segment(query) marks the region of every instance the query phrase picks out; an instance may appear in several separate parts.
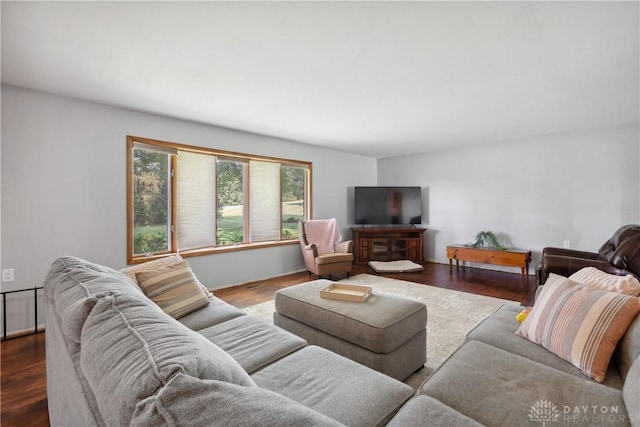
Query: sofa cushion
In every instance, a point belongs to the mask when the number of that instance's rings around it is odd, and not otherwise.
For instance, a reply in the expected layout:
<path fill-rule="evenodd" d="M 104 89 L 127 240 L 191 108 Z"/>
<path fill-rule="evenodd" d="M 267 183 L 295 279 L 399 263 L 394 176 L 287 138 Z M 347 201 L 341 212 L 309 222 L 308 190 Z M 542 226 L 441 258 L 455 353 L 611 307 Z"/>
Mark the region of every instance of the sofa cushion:
<path fill-rule="evenodd" d="M 640 427 L 640 356 L 633 363 L 628 373 L 623 390 L 623 397 L 626 407 L 626 409 L 630 417 L 632 425 L 635 427 Z"/>
<path fill-rule="evenodd" d="M 189 425 L 194 426 L 245 426 L 249 427 L 278 426 L 341 426 L 341 424 L 292 400 L 273 392 L 255 387 L 245 387 L 221 381 L 199 379 L 179 372 L 152 395 L 138 403 L 130 425 L 143 427 L 164 425 L 169 426 Z"/>
<path fill-rule="evenodd" d="M 122 269 L 120 271 L 129 277 L 133 282 L 137 284 L 136 273 L 153 271 L 159 268 L 162 268 L 183 262 L 183 258 L 178 254 L 172 255 L 145 262 L 140 264 L 133 265 Z M 196 281 L 204 294 L 209 298 L 213 295 L 196 277 Z"/>
<path fill-rule="evenodd" d="M 481 342 L 472 340 L 466 342 L 454 352 L 450 358 L 433 373 L 417 392 L 434 398 L 484 425 L 508 426 L 539 425 L 543 421 L 553 421 L 548 418 L 538 418 L 535 413 L 547 406 L 555 421 L 573 425 L 624 425 L 629 421 L 621 391 L 582 377 L 574 376 Z"/>
<path fill-rule="evenodd" d="M 413 391 L 409 386 L 378 372 L 317 346 L 307 346 L 254 373 L 252 377 L 258 386 L 283 395 L 346 425 L 371 427 L 386 424 L 403 404 L 413 395 Z"/>
<path fill-rule="evenodd" d="M 79 343 L 82 328 L 87 317 L 100 297 L 117 293 L 126 294 L 146 299 L 141 290 L 123 274 L 117 271 L 101 265 L 95 264 L 80 258 L 69 256 L 63 256 L 55 260 L 52 264 L 45 280 L 45 292 L 52 303 L 50 309 L 54 309 L 60 319 L 61 327 L 65 336 L 74 341 Z"/>
<path fill-rule="evenodd" d="M 159 306 L 164 312 L 177 319 L 208 305 L 209 299 L 203 293 L 188 263 L 184 261 L 176 264 L 170 265 L 146 272 L 137 272 L 136 277 L 139 285 L 145 294 Z"/>
<path fill-rule="evenodd" d="M 234 358 L 246 372 L 251 373 L 307 345 L 305 340 L 280 328 L 261 321 L 251 316 L 242 316 L 202 330 L 197 331 Z"/>
<path fill-rule="evenodd" d="M 589 376 L 600 382 L 604 381 L 608 365 L 617 343 L 640 310 L 640 299 L 615 292 L 587 288 L 561 276 L 551 273 L 531 312 L 515 333 L 540 345 L 573 364 Z"/>
<path fill-rule="evenodd" d="M 200 309 L 181 317 L 178 321 L 193 330 L 199 330 L 236 318 L 241 317 L 246 315 L 246 313 L 235 307 L 212 295 L 208 305 Z"/>
<path fill-rule="evenodd" d="M 502 306 L 494 313 L 485 319 L 467 334 L 467 339 L 480 341 L 543 364 L 548 366 L 587 380 L 583 372 L 572 364 L 541 346 L 515 334 L 520 324 L 514 317 L 523 307 L 516 303 L 507 303 Z M 614 363 L 610 362 L 604 384 L 622 390 L 623 380 Z"/>
<path fill-rule="evenodd" d="M 482 425 L 439 401 L 431 397 L 424 395 L 417 395 L 406 403 L 386 427 L 394 427 L 419 426 L 427 425 L 431 427 L 481 427 Z"/>
<path fill-rule="evenodd" d="M 592 288 L 602 289 L 634 296 L 640 295 L 640 281 L 630 274 L 624 276 L 607 273 L 594 267 L 585 267 L 570 275 L 569 279 Z"/>
<path fill-rule="evenodd" d="M 213 379 L 245 386 L 255 385 L 249 376 L 230 356 L 199 334 L 188 329 L 153 305 L 127 295 L 115 295 L 100 298 L 86 320 L 81 339 L 80 365 L 95 396 L 104 419 L 108 425 L 128 425 L 138 402 L 152 395 L 175 375 L 181 372 L 204 379 Z"/>

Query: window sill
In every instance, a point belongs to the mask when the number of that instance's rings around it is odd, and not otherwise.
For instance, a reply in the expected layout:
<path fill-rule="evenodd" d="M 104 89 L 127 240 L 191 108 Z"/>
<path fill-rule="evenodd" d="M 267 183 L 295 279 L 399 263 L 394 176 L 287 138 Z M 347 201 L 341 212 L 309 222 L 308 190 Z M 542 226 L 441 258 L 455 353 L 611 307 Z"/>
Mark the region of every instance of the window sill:
<path fill-rule="evenodd" d="M 223 253 L 249 250 L 300 244 L 298 238 L 290 240 L 263 242 L 214 247 L 188 250 L 180 252 L 170 252 L 160 253 L 149 256 L 135 256 L 127 261 L 129 265 L 142 263 L 177 254 L 184 258 Z"/>

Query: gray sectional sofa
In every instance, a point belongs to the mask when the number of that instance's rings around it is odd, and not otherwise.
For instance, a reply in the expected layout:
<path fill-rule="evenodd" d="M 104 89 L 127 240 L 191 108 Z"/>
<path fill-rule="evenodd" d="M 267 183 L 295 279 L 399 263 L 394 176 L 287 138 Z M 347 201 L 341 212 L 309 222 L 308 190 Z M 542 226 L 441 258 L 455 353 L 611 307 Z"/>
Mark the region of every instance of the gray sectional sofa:
<path fill-rule="evenodd" d="M 420 425 L 419 420 L 438 414 L 439 425 L 542 426 L 566 425 L 571 426 L 640 426 L 640 316 L 637 316 L 619 343 L 608 370 L 605 382 L 599 383 L 587 377 L 576 367 L 543 348 L 514 334 L 520 324 L 514 318 L 523 308 L 516 304 L 506 304 L 482 322 L 467 335 L 467 339 L 428 379 L 419 389 L 416 397 L 411 400 L 392 422 L 391 426 Z M 418 405 L 418 398 L 424 403 Z"/>
<path fill-rule="evenodd" d="M 49 415 L 52 426 L 134 425 L 235 426 L 276 426 L 338 425 L 373 426 L 386 424 L 414 393 L 407 385 L 322 348 L 308 345 L 304 340 L 275 326 L 266 324 L 212 296 L 208 305 L 177 320 L 167 315 L 145 295 L 132 280 L 120 272 L 73 257 L 61 257 L 54 262 L 44 285 L 47 303 L 46 353 Z"/>
<path fill-rule="evenodd" d="M 470 332 L 467 341 L 415 392 L 405 384 L 320 347 L 308 345 L 303 339 L 252 317 L 212 296 L 207 306 L 176 320 L 163 312 L 123 273 L 73 257 L 61 257 L 54 262 L 45 283 L 47 310 L 47 385 L 50 422 L 54 426 L 126 425 L 245 426 L 312 426 L 348 425 L 353 426 L 473 425 L 536 426 L 551 421 L 569 425 L 640 425 L 640 322 L 637 317 L 620 343 L 605 384 L 596 383 L 556 356 L 514 334 L 518 325 L 514 318 L 521 307 L 509 303 Z M 544 419 L 549 404 L 557 408 L 554 420 Z"/>

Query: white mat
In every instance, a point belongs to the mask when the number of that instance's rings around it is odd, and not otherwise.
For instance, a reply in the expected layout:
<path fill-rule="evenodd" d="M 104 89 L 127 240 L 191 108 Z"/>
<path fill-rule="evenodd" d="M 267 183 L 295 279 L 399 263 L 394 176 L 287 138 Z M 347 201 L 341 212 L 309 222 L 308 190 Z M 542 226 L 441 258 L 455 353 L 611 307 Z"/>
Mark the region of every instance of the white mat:
<path fill-rule="evenodd" d="M 380 261 L 370 261 L 368 264 L 373 270 L 379 273 L 387 273 L 410 272 L 423 271 L 423 266 L 408 260 L 399 260 L 397 261 L 382 262 Z"/>

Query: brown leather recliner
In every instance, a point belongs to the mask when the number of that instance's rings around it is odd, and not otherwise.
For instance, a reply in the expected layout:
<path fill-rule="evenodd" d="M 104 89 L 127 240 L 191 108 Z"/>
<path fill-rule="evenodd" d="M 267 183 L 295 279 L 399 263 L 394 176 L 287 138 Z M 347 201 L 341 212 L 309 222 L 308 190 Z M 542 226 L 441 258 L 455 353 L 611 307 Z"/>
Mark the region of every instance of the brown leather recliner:
<path fill-rule="evenodd" d="M 550 247 L 543 248 L 542 258 L 537 268 L 537 275 L 538 285 L 544 284 L 549 274 L 554 273 L 567 277 L 582 268 L 591 266 L 612 274 L 623 275 L 632 274 L 640 279 L 640 225 L 631 224 L 619 228 L 608 241 L 601 246 L 597 253 L 569 249 Z"/>

